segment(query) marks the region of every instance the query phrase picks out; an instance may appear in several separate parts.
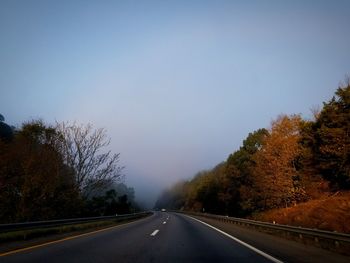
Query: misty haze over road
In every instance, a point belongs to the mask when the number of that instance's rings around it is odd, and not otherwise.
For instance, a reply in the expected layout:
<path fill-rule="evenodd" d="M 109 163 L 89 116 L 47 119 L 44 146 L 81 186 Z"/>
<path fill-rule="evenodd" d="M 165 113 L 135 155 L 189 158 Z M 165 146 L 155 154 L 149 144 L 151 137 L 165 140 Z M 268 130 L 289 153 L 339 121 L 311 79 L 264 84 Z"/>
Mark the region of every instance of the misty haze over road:
<path fill-rule="evenodd" d="M 281 113 L 300 113 L 306 118 L 311 117 L 310 108 L 330 98 L 339 82 L 350 69 L 349 1 L 293 1 L 281 3 L 269 1 L 172 1 L 107 2 L 102 4 L 97 1 L 0 1 L 0 100 L 1 112 L 9 124 L 18 125 L 27 120 L 41 118 L 48 122 L 71 120 L 106 128 L 111 139 L 111 150 L 120 154 L 121 164 L 125 166 L 126 183 L 135 188 L 136 200 L 151 208 L 161 190 L 180 179 L 189 178 L 202 169 L 208 169 L 222 161 L 239 146 L 249 132 L 268 125 L 273 117 Z"/>

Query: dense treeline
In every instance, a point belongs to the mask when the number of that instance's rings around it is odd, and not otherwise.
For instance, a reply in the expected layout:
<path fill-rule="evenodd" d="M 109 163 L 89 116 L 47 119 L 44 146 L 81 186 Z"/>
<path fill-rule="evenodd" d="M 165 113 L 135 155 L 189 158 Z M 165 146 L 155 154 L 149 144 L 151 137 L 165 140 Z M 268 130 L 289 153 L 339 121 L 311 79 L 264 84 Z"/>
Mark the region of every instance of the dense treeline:
<path fill-rule="evenodd" d="M 273 121 L 268 129 L 260 129 L 249 134 L 239 149 L 228 156 L 227 160 L 219 164 L 211 170 L 198 173 L 192 180 L 180 182 L 162 193 L 156 203 L 155 208 L 183 209 L 235 216 L 246 216 L 256 212 L 276 208 L 286 207 L 315 198 L 327 191 L 337 191 L 350 188 L 350 82 L 338 88 L 331 100 L 323 104 L 323 108 L 319 111 L 314 111 L 314 120 L 303 120 L 300 115 L 280 115 Z"/>
<path fill-rule="evenodd" d="M 91 125 L 82 125 L 65 123 L 54 126 L 47 125 L 41 121 L 32 121 L 24 124 L 18 130 L 5 123 L 4 117 L 0 114 L 0 223 L 68 218 L 76 216 L 84 216 L 109 215 L 134 211 L 136 205 L 134 201 L 134 191 L 120 182 L 122 167 L 118 166 L 119 154 L 113 154 L 105 149 L 109 142 L 103 129 L 94 130 Z"/>

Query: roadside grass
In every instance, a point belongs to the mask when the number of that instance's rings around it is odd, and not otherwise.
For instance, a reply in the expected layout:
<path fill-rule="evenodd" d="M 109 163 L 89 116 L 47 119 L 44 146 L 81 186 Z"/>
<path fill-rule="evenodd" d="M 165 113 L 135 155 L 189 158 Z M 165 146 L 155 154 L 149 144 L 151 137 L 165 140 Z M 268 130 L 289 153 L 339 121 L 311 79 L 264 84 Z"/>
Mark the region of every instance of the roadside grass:
<path fill-rule="evenodd" d="M 80 232 L 88 230 L 94 230 L 106 227 L 120 224 L 126 221 L 132 221 L 136 219 L 131 220 L 126 220 L 122 221 L 118 220 L 110 220 L 94 222 L 81 223 L 77 224 L 73 224 L 58 226 L 39 228 L 25 230 L 15 231 L 0 233 L 0 243 L 10 242 L 13 241 L 17 241 L 30 240 L 36 238 L 43 237 L 60 234 Z"/>
<path fill-rule="evenodd" d="M 295 206 L 287 208 L 270 210 L 252 215 L 252 219 L 261 221 L 272 222 L 287 225 L 298 226 L 323 230 L 334 231 L 342 233 L 350 233 L 350 191 L 344 191 L 331 196 L 325 196 L 318 199 L 299 204 Z"/>
<path fill-rule="evenodd" d="M 0 234 L 0 242 L 4 242 L 20 240 L 27 240 L 39 237 L 51 235 L 60 234 L 85 230 L 99 227 L 112 225 L 115 222 L 111 221 L 103 221 L 101 222 L 86 223 L 80 224 L 68 225 L 52 227 L 48 227 L 42 228 L 32 229 L 16 231 L 3 233 Z"/>

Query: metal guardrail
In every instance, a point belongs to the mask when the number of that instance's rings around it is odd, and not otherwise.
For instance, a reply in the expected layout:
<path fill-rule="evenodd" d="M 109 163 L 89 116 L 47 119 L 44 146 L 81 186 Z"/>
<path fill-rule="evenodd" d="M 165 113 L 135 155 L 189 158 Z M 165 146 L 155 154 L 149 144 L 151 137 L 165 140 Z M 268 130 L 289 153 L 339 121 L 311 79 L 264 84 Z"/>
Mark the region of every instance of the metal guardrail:
<path fill-rule="evenodd" d="M 321 230 L 308 228 L 277 224 L 246 219 L 224 216 L 210 214 L 204 213 L 199 213 L 183 211 L 173 211 L 175 212 L 218 220 L 223 222 L 230 223 L 238 225 L 251 227 L 255 229 L 274 234 L 278 234 L 283 236 L 287 238 L 306 243 L 312 243 L 317 246 L 350 255 L 350 234 L 341 233 Z"/>
<path fill-rule="evenodd" d="M 122 221 L 131 219 L 135 219 L 140 218 L 151 214 L 153 213 L 148 211 L 144 212 L 114 216 L 89 217 L 84 218 L 80 218 L 62 219 L 56 220 L 40 221 L 20 223 L 8 224 L 0 224 L 0 233 L 11 232 L 15 231 L 32 229 L 39 228 L 43 228 L 59 226 L 75 224 L 82 223 L 95 222 L 109 220 Z"/>

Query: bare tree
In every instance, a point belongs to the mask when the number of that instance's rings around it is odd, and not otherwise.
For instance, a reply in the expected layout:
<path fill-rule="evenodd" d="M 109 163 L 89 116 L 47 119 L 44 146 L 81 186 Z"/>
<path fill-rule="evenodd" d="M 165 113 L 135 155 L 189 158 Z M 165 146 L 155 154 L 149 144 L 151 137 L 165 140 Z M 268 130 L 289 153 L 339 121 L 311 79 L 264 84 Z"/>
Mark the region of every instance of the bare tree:
<path fill-rule="evenodd" d="M 94 129 L 91 124 L 84 125 L 75 123 L 71 124 L 67 122 L 57 123 L 57 130 L 62 134 L 62 142 L 60 146 L 60 150 L 64 157 L 66 164 L 75 172 L 76 185 L 83 196 L 87 196 L 93 191 L 102 189 L 108 186 L 114 181 L 121 180 L 123 167 L 118 165 L 120 154 L 112 154 L 110 150 L 104 150 L 109 147 L 110 141 L 107 137 L 105 129 Z"/>
<path fill-rule="evenodd" d="M 315 105 L 311 107 L 310 110 L 312 114 L 313 120 L 314 121 L 316 121 L 318 118 L 321 112 L 320 106 L 319 105 Z"/>

